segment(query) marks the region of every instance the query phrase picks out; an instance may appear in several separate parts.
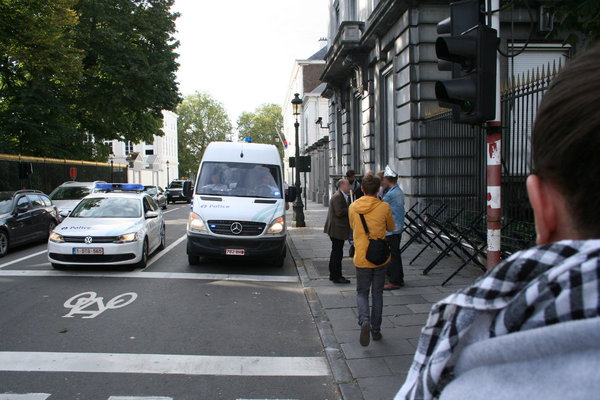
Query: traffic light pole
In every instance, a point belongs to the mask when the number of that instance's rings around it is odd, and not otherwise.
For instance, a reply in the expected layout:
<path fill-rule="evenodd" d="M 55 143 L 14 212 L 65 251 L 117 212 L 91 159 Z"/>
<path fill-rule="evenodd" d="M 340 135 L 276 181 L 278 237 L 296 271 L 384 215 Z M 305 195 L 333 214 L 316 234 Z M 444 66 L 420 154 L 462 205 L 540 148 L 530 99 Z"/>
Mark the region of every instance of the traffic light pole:
<path fill-rule="evenodd" d="M 502 214 L 501 205 L 501 133 L 501 113 L 500 90 L 500 74 L 496 72 L 495 81 L 495 120 L 487 123 L 486 130 L 487 176 L 487 270 L 491 269 L 500 263 L 501 259 L 501 218 Z M 491 15 L 491 27 L 500 33 L 500 27 L 499 12 L 496 12 Z M 486 0 L 486 7 L 488 11 L 494 10 L 498 10 L 500 6 L 499 0 Z M 499 59 L 496 60 L 496 71 L 500 71 Z"/>

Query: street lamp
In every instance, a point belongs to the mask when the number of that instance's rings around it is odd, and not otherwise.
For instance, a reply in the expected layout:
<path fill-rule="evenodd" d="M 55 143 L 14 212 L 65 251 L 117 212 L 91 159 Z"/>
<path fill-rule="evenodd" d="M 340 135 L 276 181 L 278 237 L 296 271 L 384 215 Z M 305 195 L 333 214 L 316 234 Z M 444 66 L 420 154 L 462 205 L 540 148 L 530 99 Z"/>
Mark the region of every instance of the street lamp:
<path fill-rule="evenodd" d="M 299 168 L 300 164 L 299 159 L 300 155 L 299 142 L 299 126 L 298 117 L 300 114 L 301 108 L 303 101 L 299 98 L 299 94 L 295 93 L 291 102 L 293 107 L 293 114 L 295 118 L 294 128 L 295 126 L 295 176 L 296 198 L 293 204 L 293 209 L 294 219 L 296 222 L 296 227 L 305 227 L 305 217 L 303 211 L 304 207 L 301 196 L 300 172 Z"/>
<path fill-rule="evenodd" d="M 167 169 L 167 186 L 168 186 L 170 182 L 169 175 L 169 160 L 166 161 Z"/>
<path fill-rule="evenodd" d="M 110 174 L 110 182 L 113 183 L 114 183 L 114 167 L 113 169 L 114 161 L 114 154 L 111 152 L 109 156 L 110 162 L 110 169 L 111 167 Z"/>

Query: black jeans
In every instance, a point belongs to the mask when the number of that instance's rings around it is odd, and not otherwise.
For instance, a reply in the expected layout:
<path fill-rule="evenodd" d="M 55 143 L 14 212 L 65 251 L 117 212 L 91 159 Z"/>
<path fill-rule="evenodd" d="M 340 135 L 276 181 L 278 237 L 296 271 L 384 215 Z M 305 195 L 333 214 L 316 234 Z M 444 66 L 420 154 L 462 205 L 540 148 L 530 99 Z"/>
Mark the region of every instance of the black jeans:
<path fill-rule="evenodd" d="M 330 279 L 334 280 L 342 277 L 342 264 L 343 252 L 344 244 L 345 240 L 338 239 L 330 237 L 332 243 L 332 247 L 329 264 Z"/>
<path fill-rule="evenodd" d="M 383 297 L 383 289 L 385 281 L 385 266 L 374 268 L 356 268 L 357 294 L 357 305 L 359 316 L 359 324 L 366 322 L 371 323 L 371 332 L 380 332 L 382 321 Z M 369 311 L 369 293 L 371 293 L 372 301 L 371 309 Z"/>
<path fill-rule="evenodd" d="M 386 237 L 387 241 L 390 246 L 391 254 L 391 259 L 387 266 L 387 273 L 388 279 L 390 283 L 395 285 L 399 285 L 404 283 L 404 277 L 403 268 L 400 250 L 401 234 L 394 234 Z"/>

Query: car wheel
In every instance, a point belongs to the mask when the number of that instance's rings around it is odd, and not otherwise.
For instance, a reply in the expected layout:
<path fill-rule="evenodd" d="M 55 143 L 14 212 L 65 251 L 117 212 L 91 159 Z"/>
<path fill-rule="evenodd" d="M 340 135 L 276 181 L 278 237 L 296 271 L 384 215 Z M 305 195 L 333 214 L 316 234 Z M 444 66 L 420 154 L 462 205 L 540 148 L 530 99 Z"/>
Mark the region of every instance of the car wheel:
<path fill-rule="evenodd" d="M 146 268 L 148 259 L 148 244 L 147 239 L 144 239 L 142 251 L 142 257 L 140 261 L 138 262 L 137 267 L 140 268 Z"/>
<path fill-rule="evenodd" d="M 3 230 L 0 230 L 0 257 L 2 257 L 7 254 L 8 250 L 9 244 L 8 234 Z"/>
<path fill-rule="evenodd" d="M 187 199 L 186 201 L 188 204 L 191 203 L 191 199 Z"/>
<path fill-rule="evenodd" d="M 67 267 L 61 264 L 53 263 L 51 263 L 51 265 L 54 269 L 59 270 L 63 270 L 67 269 Z"/>
<path fill-rule="evenodd" d="M 165 226 L 164 225 L 161 227 L 160 238 L 160 244 L 158 247 L 159 252 L 165 248 L 166 238 Z"/>
<path fill-rule="evenodd" d="M 199 265 L 200 263 L 200 256 L 188 255 L 188 261 L 189 265 Z"/>

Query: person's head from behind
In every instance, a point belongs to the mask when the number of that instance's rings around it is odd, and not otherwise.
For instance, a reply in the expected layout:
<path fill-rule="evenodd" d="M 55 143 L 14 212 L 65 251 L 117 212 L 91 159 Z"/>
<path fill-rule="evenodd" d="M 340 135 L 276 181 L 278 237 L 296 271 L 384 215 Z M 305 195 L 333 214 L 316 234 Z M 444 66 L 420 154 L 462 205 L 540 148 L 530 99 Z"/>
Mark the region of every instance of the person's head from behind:
<path fill-rule="evenodd" d="M 527 189 L 534 213 L 538 245 L 565 239 L 579 239 L 600 238 L 600 164 L 598 156 L 600 152 L 600 114 L 597 109 L 600 102 L 600 46 L 597 46 L 578 56 L 555 78 L 540 105 L 532 135 L 532 146 L 534 170 L 527 180 Z"/>
<path fill-rule="evenodd" d="M 352 184 L 355 180 L 355 171 L 353 170 L 348 170 L 346 174 L 346 177 L 349 183 Z"/>
<path fill-rule="evenodd" d="M 381 183 L 380 179 L 377 177 L 372 175 L 368 175 L 363 178 L 361 188 L 362 192 L 367 196 L 376 196 L 380 189 Z"/>
<path fill-rule="evenodd" d="M 344 193 L 347 194 L 350 192 L 350 185 L 347 179 L 343 178 L 337 181 L 337 188 Z"/>
<path fill-rule="evenodd" d="M 221 183 L 221 171 L 217 169 L 214 169 L 210 177 L 210 183 L 213 184 L 217 184 Z"/>
<path fill-rule="evenodd" d="M 398 178 L 396 177 L 392 177 L 388 176 L 387 178 L 385 175 L 381 181 L 382 183 L 382 187 L 385 189 L 395 186 L 397 183 Z"/>

